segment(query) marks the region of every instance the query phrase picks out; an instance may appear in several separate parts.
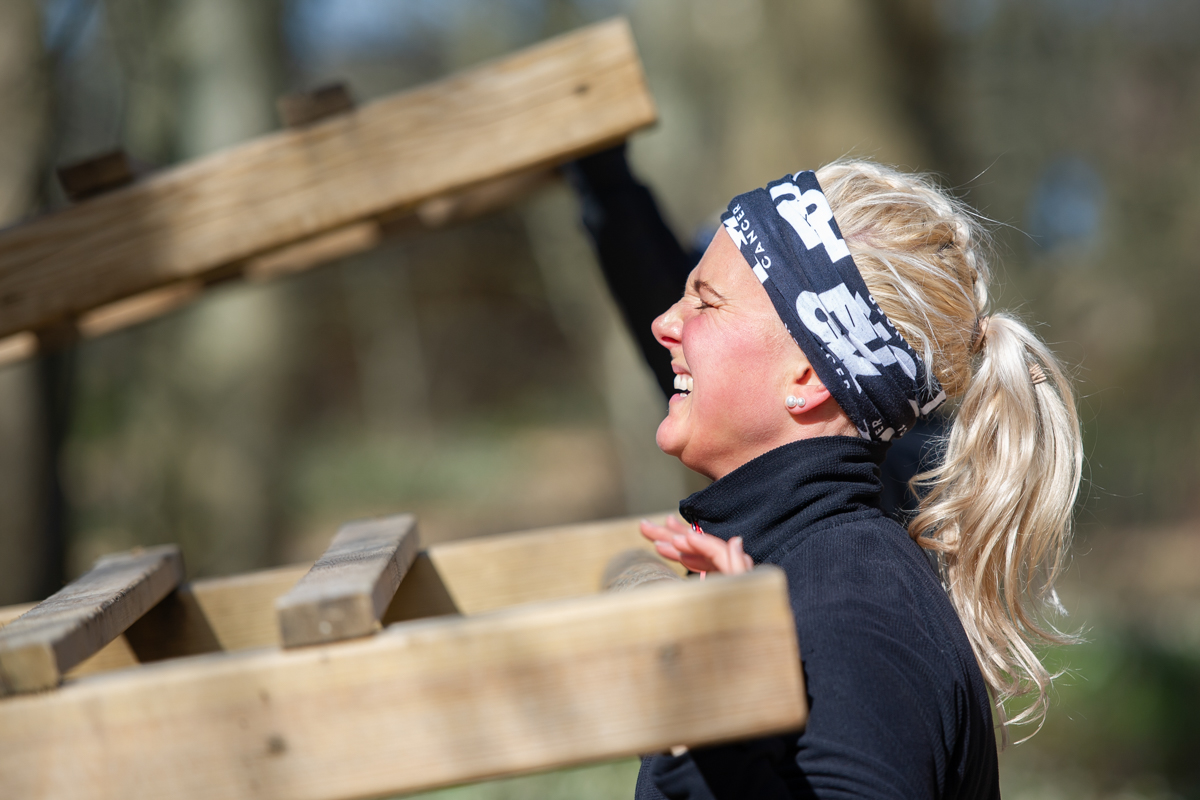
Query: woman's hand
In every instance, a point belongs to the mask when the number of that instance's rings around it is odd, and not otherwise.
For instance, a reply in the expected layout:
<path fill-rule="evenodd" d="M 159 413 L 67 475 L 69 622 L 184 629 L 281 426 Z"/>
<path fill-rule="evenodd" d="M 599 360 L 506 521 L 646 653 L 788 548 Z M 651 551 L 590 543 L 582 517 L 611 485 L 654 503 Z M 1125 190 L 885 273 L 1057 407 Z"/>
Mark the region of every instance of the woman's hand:
<path fill-rule="evenodd" d="M 726 574 L 741 574 L 753 568 L 753 561 L 743 551 L 741 537 L 735 537 L 727 542 L 715 536 L 691 529 L 676 516 L 667 517 L 664 525 L 659 525 L 644 519 L 640 525 L 641 533 L 654 543 L 659 554 L 665 558 L 679 562 L 690 570 L 697 572 L 717 571 Z"/>

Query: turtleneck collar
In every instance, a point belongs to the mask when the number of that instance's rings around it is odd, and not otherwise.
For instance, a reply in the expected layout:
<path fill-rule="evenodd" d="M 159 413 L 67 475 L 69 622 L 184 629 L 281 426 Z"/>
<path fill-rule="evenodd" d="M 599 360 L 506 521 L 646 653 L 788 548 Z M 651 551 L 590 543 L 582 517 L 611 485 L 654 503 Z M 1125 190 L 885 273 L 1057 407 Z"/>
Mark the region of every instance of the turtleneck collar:
<path fill-rule="evenodd" d="M 884 516 L 878 505 L 882 488 L 878 472 L 888 445 L 842 435 L 794 441 L 753 459 L 680 503 L 680 513 L 690 523 L 698 523 L 701 530 L 727 540 L 741 535 L 745 551 L 757 563 L 776 562 L 814 531 L 861 517 Z"/>

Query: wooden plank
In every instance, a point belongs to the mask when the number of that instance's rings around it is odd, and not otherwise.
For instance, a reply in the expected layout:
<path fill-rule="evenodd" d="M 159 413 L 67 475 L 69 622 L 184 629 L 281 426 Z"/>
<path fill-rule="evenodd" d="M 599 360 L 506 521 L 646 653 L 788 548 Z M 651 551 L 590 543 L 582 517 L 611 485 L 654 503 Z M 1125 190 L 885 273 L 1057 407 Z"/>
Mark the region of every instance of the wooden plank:
<path fill-rule="evenodd" d="M 101 558 L 90 571 L 0 630 L 0 695 L 49 689 L 57 686 L 68 669 L 101 650 L 182 581 L 182 561 L 178 546 L 166 545 Z"/>
<path fill-rule="evenodd" d="M 680 580 L 681 578 L 664 559 L 652 552 L 640 548 L 627 550 L 615 556 L 607 563 L 602 579 L 602 588 L 606 591 L 626 591 L 653 583 L 665 580 Z"/>
<path fill-rule="evenodd" d="M 329 231 L 320 235 L 249 260 L 245 265 L 244 276 L 248 281 L 261 282 L 304 271 L 323 264 L 374 248 L 381 242 L 383 234 L 380 224 L 374 221 L 356 223 Z"/>
<path fill-rule="evenodd" d="M 281 131 L 170 170 L 29 223 L 0 232 L 0 338 L 164 285 L 222 270 L 237 269 L 247 259 L 300 240 L 401 209 L 502 176 L 558 163 L 625 137 L 656 120 L 628 23 L 618 18 L 540 44 L 501 60 L 302 128 Z"/>
<path fill-rule="evenodd" d="M 483 537 L 435 545 L 418 555 L 383 617 L 383 624 L 450 614 L 477 614 L 519 604 L 590 595 L 602 589 L 606 564 L 615 556 L 634 547 L 654 552 L 638 531 L 638 518 L 626 518 Z M 282 643 L 274 604 L 308 572 L 312 564 L 301 564 L 230 577 L 198 580 L 181 586 L 131 626 L 124 637 L 71 671 L 69 677 L 186 655 L 278 646 Z M 29 606 L 0 607 L 0 624 L 28 610 Z M 670 565 L 680 575 L 684 571 L 677 565 Z"/>
<path fill-rule="evenodd" d="M 171 594 L 127 631 L 126 636 L 140 661 L 155 661 L 181 656 L 266 647 L 278 647 L 280 643 L 278 623 L 274 603 L 309 571 L 311 564 L 279 568 L 236 576 L 195 581 Z"/>
<path fill-rule="evenodd" d="M 294 647 L 325 643 L 370 635 L 382 629 L 381 620 L 416 554 L 418 546 L 416 519 L 411 513 L 349 523 L 340 529 L 325 552 L 302 579 L 276 603 L 283 647 Z"/>
<path fill-rule="evenodd" d="M 108 191 L 130 184 L 136 179 L 135 171 L 126 153 L 121 148 L 82 161 L 64 166 L 57 170 L 57 177 L 64 192 L 72 202 L 78 202 Z"/>
<path fill-rule="evenodd" d="M 415 214 L 422 224 L 429 228 L 437 228 L 464 221 L 492 212 L 509 205 L 559 179 L 556 171 L 540 168 L 530 171 L 517 173 L 480 184 L 466 190 L 430 199 L 417 207 Z"/>
<path fill-rule="evenodd" d="M 291 93 L 277 98 L 276 107 L 282 123 L 288 127 L 297 127 L 313 123 L 332 116 L 350 111 L 356 106 L 348 86 L 340 81 L 316 88 L 310 91 Z"/>
<path fill-rule="evenodd" d="M 83 337 L 92 338 L 147 321 L 184 306 L 200 295 L 204 288 L 203 281 L 196 279 L 177 282 L 102 306 L 85 313 L 77 321 L 79 332 Z"/>
<path fill-rule="evenodd" d="M 481 616 L 417 621 L 391 626 L 378 636 L 322 647 L 197 657 L 82 679 L 51 694 L 0 700 L 0 796 L 43 799 L 153 797 L 165 800 L 268 798 L 304 800 L 380 796 L 468 781 L 798 728 L 806 720 L 802 676 L 784 575 L 771 567 L 734 577 L 665 583 L 626 593 L 601 595 L 509 609 Z"/>
<path fill-rule="evenodd" d="M 429 548 L 428 553 L 457 608 L 468 615 L 519 604 L 594 594 L 603 588 L 605 569 L 611 558 L 631 548 L 653 552 L 653 547 L 640 535 L 637 517 L 553 527 L 527 532 L 484 537 L 440 544 Z M 676 564 L 671 567 L 682 575 L 686 571 Z"/>
<path fill-rule="evenodd" d="M 37 337 L 33 332 L 23 331 L 0 339 L 0 366 L 24 360 L 36 354 L 38 347 Z"/>

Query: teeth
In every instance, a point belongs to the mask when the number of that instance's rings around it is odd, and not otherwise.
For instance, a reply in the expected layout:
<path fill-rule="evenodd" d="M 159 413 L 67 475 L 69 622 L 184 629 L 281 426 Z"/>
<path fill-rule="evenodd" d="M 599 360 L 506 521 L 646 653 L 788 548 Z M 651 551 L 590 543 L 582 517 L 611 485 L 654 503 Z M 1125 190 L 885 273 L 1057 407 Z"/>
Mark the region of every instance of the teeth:
<path fill-rule="evenodd" d="M 694 381 L 691 375 L 676 374 L 674 381 L 674 388 L 683 392 L 691 392 L 693 389 Z"/>

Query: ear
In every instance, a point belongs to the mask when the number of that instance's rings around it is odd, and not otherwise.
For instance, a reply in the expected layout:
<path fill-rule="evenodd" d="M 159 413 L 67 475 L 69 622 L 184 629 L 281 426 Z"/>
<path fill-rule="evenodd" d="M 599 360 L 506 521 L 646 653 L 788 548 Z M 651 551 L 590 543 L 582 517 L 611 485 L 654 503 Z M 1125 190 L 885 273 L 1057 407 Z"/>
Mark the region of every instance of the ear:
<path fill-rule="evenodd" d="M 804 401 L 794 408 L 787 409 L 790 414 L 797 417 L 811 412 L 829 400 L 831 396 L 829 391 L 813 370 L 810 364 L 803 362 L 795 371 L 788 387 L 788 393 Z"/>

